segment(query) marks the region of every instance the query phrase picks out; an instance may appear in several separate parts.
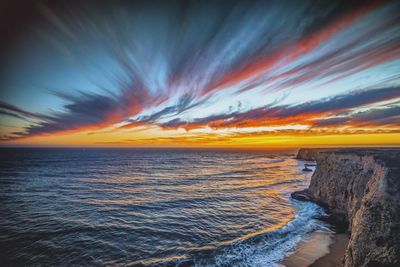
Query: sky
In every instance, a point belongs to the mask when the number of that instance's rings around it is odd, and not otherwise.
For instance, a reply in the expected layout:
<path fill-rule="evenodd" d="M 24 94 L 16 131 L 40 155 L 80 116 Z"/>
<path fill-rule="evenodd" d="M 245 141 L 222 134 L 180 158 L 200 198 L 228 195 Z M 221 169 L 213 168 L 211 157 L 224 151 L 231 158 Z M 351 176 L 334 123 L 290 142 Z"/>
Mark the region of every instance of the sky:
<path fill-rule="evenodd" d="M 10 1 L 2 6 L 1 34 L 3 41 L 0 47 L 0 146 L 7 146 L 218 147 L 269 148 L 331 146 L 387 146 L 400 145 L 400 1 L 294 1 L 79 1 L 68 2 L 56 1 L 30 1 L 23 4 Z"/>

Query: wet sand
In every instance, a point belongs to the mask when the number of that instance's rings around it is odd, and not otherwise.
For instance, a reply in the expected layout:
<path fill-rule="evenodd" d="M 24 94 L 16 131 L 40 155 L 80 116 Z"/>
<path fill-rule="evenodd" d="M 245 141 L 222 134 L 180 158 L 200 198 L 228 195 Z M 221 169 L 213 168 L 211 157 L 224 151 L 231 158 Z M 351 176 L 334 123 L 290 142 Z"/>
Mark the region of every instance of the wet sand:
<path fill-rule="evenodd" d="M 306 266 L 317 267 L 331 267 L 342 266 L 342 260 L 347 246 L 348 238 L 347 234 L 337 234 L 321 231 L 317 231 L 308 238 L 300 243 L 295 252 L 282 261 L 281 265 L 288 267 L 302 267 Z"/>
<path fill-rule="evenodd" d="M 331 267 L 342 266 L 342 260 L 346 250 L 348 242 L 349 242 L 349 238 L 348 234 L 340 233 L 342 234 L 335 234 L 334 239 L 334 241 L 329 248 L 330 252 L 326 255 L 320 258 L 311 265 L 311 267 Z"/>

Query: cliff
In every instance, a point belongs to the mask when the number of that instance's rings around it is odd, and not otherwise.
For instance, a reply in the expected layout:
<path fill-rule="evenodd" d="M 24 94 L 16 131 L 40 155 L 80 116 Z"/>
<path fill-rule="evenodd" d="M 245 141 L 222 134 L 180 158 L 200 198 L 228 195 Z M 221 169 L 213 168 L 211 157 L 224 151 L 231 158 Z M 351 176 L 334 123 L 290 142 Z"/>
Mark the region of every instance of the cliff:
<path fill-rule="evenodd" d="M 324 150 L 322 149 L 300 149 L 297 154 L 296 158 L 310 161 L 311 160 L 315 160 L 320 151 Z"/>
<path fill-rule="evenodd" d="M 322 152 L 326 151 L 331 152 L 339 150 L 343 150 L 339 148 L 314 148 L 310 149 L 306 148 L 302 148 L 301 150 L 300 148 L 297 154 L 296 159 L 301 159 L 309 161 L 313 161 L 316 160 L 320 152 Z"/>
<path fill-rule="evenodd" d="M 400 149 L 319 149 L 315 151 L 303 149 L 299 151 L 298 157 L 308 160 L 312 158 L 317 161 L 317 168 L 311 179 L 309 188 L 302 192 L 296 192 L 292 194 L 293 197 L 302 200 L 310 200 L 318 203 L 330 211 L 337 220 L 347 224 L 350 235 L 350 240 L 344 258 L 344 266 L 400 266 Z"/>

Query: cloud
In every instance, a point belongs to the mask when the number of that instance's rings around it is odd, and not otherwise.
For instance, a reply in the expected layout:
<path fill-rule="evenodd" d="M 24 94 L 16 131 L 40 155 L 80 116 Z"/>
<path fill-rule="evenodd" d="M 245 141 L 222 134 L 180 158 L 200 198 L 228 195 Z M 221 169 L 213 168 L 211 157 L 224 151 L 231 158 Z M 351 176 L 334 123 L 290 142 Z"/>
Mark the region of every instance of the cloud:
<path fill-rule="evenodd" d="M 37 113 L 33 113 L 22 109 L 17 107 L 14 105 L 6 103 L 7 102 L 0 101 L 0 111 L 5 115 L 13 116 L 17 118 L 25 118 L 25 117 L 37 119 L 42 120 L 51 120 L 54 119 L 50 116 L 45 115 Z"/>
<path fill-rule="evenodd" d="M 10 116 L 11 117 L 23 120 L 27 121 L 25 120 L 28 120 L 24 117 L 14 113 L 3 110 L 0 110 L 0 115 Z"/>
<path fill-rule="evenodd" d="M 285 106 L 267 107 L 255 109 L 244 112 L 236 112 L 228 114 L 223 114 L 215 115 L 203 118 L 199 118 L 192 121 L 183 121 L 180 119 L 175 119 L 159 125 L 168 129 L 173 128 L 184 128 L 188 130 L 203 127 L 219 128 L 272 126 L 290 124 L 296 124 L 300 123 L 307 124 L 311 126 L 321 117 L 341 113 L 348 110 L 383 101 L 398 98 L 400 97 L 400 87 L 383 88 L 367 90 L 361 90 L 346 94 L 339 95 L 332 97 L 319 100 L 291 106 Z M 366 121 L 373 121 L 373 116 L 370 120 L 368 116 L 364 116 Z M 343 119 L 336 119 L 336 122 L 344 122 Z M 323 124 L 323 122 L 318 123 Z"/>
<path fill-rule="evenodd" d="M 172 129 L 183 128 L 187 130 L 208 127 L 216 129 L 288 125 L 293 124 L 302 124 L 317 127 L 337 126 L 345 124 L 363 126 L 395 125 L 398 121 L 400 111 L 398 106 L 388 109 L 374 109 L 344 117 L 323 119 L 323 117 L 343 114 L 353 109 L 388 100 L 400 98 L 400 87 L 395 87 L 383 88 L 357 91 L 319 100 L 291 106 L 268 106 L 243 112 L 237 111 L 225 114 L 220 114 L 188 121 L 176 118 L 164 123 L 157 122 L 158 119 L 166 114 L 179 113 L 191 106 L 191 100 L 184 100 L 176 106 L 167 107 L 151 115 L 142 117 L 135 121 L 131 120 L 127 126 L 132 127 L 146 125 L 157 125 L 164 129 Z M 46 120 L 28 127 L 22 132 L 14 132 L 9 139 L 14 139 L 31 136 L 64 132 L 99 129 L 124 120 L 128 117 L 140 111 L 130 105 L 133 101 L 122 101 L 117 97 L 81 93 L 76 96 L 58 94 L 69 103 L 64 106 L 64 112 L 54 114 L 50 117 L 44 116 Z M 3 103 L 1 107 L 8 107 L 27 116 L 43 117 L 41 115 L 33 114 Z"/>
<path fill-rule="evenodd" d="M 238 87 L 240 92 L 246 91 L 265 83 L 268 90 L 282 90 L 292 86 L 297 86 L 304 83 L 326 79 L 334 80 L 345 77 L 381 63 L 399 58 L 398 32 L 392 30 L 399 16 L 386 10 L 386 16 L 368 16 L 370 12 L 377 8 L 377 2 L 353 10 L 338 20 L 329 24 L 324 28 L 301 36 L 296 42 L 283 44 L 271 54 L 259 55 L 240 68 L 233 68 L 230 72 L 219 75 L 219 80 L 209 87 L 205 88 L 202 93 L 205 94 L 231 87 Z M 364 27 L 361 31 L 358 24 L 368 22 L 368 27 Z M 398 9 L 398 5 L 392 3 L 391 9 Z"/>
<path fill-rule="evenodd" d="M 314 126 L 320 127 L 324 127 L 328 126 L 332 127 L 337 126 L 347 126 L 345 125 L 360 127 L 372 127 L 393 126 L 398 127 L 400 124 L 400 106 L 390 106 L 383 108 L 377 108 L 366 111 L 358 112 L 341 117 L 335 118 L 331 118 L 320 120 L 314 123 Z"/>
<path fill-rule="evenodd" d="M 136 119 L 130 119 L 128 124 L 123 125 L 121 128 L 129 128 L 144 125 L 156 124 L 158 120 L 167 116 L 175 116 L 180 114 L 186 111 L 196 107 L 206 102 L 209 98 L 205 98 L 199 101 L 189 95 L 185 95 L 179 99 L 177 104 L 170 106 L 168 106 L 156 112 L 151 114 L 152 115 L 141 116 Z"/>
<path fill-rule="evenodd" d="M 12 139 L 41 135 L 101 129 L 121 123 L 119 129 L 155 125 L 165 129 L 183 128 L 187 130 L 206 127 L 217 129 L 302 124 L 315 128 L 336 126 L 341 124 L 360 125 L 364 122 L 373 125 L 393 125 L 398 117 L 396 108 L 355 113 L 349 111 L 371 104 L 400 97 L 399 87 L 386 87 L 378 89 L 361 90 L 296 105 L 280 105 L 279 101 L 267 106 L 242 108 L 242 101 L 237 111 L 228 103 L 226 113 L 200 117 L 194 112 L 211 103 L 216 94 L 234 90 L 224 97 L 237 96 L 261 86 L 263 94 L 253 94 L 257 97 L 268 96 L 269 91 L 288 90 L 294 87 L 314 83 L 329 83 L 399 58 L 400 53 L 398 42 L 400 35 L 397 23 L 399 16 L 395 11 L 399 7 L 399 3 L 356 5 L 334 1 L 326 2 L 306 0 L 299 4 L 291 1 L 271 3 L 251 1 L 233 2 L 229 1 L 213 2 L 190 1 L 166 3 L 161 1 L 150 4 L 142 2 L 110 4 L 106 2 L 95 5 L 91 9 L 79 4 L 59 9 L 57 4 L 49 4 L 40 8 L 51 24 L 47 29 L 56 42 L 62 44 L 63 54 L 83 66 L 87 64 L 95 68 L 104 69 L 104 75 L 111 78 L 114 87 L 106 88 L 100 93 L 53 93 L 67 103 L 61 107 L 61 111 L 47 115 L 30 112 L 4 102 L 0 102 L 0 114 L 20 119 L 36 119 L 27 127 L 8 136 Z M 373 82 L 382 83 L 382 79 L 376 78 Z"/>
<path fill-rule="evenodd" d="M 333 97 L 294 106 L 285 109 L 278 112 L 277 111 L 277 115 L 281 117 L 292 116 L 301 113 L 313 113 L 336 112 L 348 109 L 362 106 L 383 101 L 388 100 L 394 99 L 400 97 L 400 87 L 389 87 L 387 88 L 382 88 L 366 90 L 360 90 L 345 94 L 338 95 Z"/>
<path fill-rule="evenodd" d="M 325 42 L 330 40 L 337 44 L 335 34 L 350 27 L 354 23 L 377 6 L 373 4 L 365 5 L 353 1 L 329 2 L 306 0 L 299 3 L 288 1 L 271 3 L 259 1 L 234 2 L 230 1 L 207 2 L 187 1 L 183 4 L 179 1 L 170 3 L 156 2 L 151 5 L 143 2 L 128 4 L 123 2 L 116 4 L 101 3 L 91 6 L 83 5 L 65 6 L 61 9 L 48 7 L 42 8 L 46 17 L 62 35 L 58 37 L 72 56 L 83 56 L 94 48 L 103 49 L 112 56 L 124 73 L 118 76 L 119 81 L 128 80 L 129 85 L 138 88 L 146 88 L 149 92 L 176 96 L 189 94 L 200 97 L 205 94 L 237 84 L 248 78 L 262 74 L 274 75 L 276 68 L 291 68 L 290 73 L 303 73 L 305 63 L 311 65 L 316 59 L 298 64 L 297 60 L 306 56 Z M 267 81 L 257 78 L 245 87 L 251 89 L 258 83 Z M 285 83 L 296 83 L 302 78 L 291 75 Z M 67 10 L 71 14 L 81 14 L 69 17 L 62 13 L 58 14 L 57 10 Z M 332 46 L 326 54 L 341 55 Z M 286 76 L 288 72 L 283 71 L 282 75 Z M 381 27 L 385 20 L 377 25 Z M 100 45 L 93 47 L 93 42 Z M 80 53 L 76 52 L 77 48 L 81 49 Z M 104 12 L 110 10 L 114 12 Z"/>
<path fill-rule="evenodd" d="M 14 138 L 19 138 L 47 134 L 95 129 L 102 128 L 121 121 L 126 117 L 135 114 L 141 110 L 141 106 L 135 106 L 134 96 L 124 96 L 122 102 L 121 97 L 109 96 L 81 92 L 76 95 L 72 95 L 57 93 L 57 96 L 68 102 L 63 107 L 63 111 L 55 113 L 50 116 L 45 116 L 29 113 L 15 107 L 12 107 L 22 115 L 42 119 L 38 123 L 30 125 L 23 131 L 13 133 Z"/>

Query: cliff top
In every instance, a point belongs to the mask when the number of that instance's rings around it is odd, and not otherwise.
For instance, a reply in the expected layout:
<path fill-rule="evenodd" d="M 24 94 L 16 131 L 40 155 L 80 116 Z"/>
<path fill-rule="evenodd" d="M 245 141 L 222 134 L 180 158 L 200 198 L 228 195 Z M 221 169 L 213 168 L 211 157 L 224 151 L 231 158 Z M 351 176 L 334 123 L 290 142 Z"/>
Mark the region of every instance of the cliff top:
<path fill-rule="evenodd" d="M 358 156 L 365 156 L 369 155 L 373 156 L 377 160 L 381 161 L 387 166 L 393 168 L 400 168 L 400 147 L 398 148 L 303 148 L 298 151 L 297 158 L 300 159 L 311 160 L 315 160 L 315 159 L 319 153 L 325 153 L 346 154 L 350 154 Z"/>

